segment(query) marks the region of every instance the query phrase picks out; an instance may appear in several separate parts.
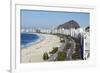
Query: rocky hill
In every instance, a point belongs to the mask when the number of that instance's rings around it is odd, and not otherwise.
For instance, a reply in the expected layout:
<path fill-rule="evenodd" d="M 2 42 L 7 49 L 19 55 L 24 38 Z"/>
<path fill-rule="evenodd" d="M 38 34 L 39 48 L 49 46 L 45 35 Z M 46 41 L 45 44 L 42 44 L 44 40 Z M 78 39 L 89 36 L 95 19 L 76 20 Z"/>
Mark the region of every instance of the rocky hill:
<path fill-rule="evenodd" d="M 65 23 L 58 26 L 58 29 L 62 28 L 67 29 L 76 28 L 74 29 L 80 28 L 79 24 L 75 21 L 73 20 L 69 20 L 71 21 L 65 22 Z"/>

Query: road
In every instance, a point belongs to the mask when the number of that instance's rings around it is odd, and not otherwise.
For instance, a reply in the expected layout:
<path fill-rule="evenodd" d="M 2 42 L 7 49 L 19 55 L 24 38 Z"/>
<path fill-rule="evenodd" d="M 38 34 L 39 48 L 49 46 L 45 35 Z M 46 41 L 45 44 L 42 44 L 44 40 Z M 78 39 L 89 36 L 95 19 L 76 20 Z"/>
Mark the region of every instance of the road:
<path fill-rule="evenodd" d="M 72 60 L 72 55 L 75 51 L 75 46 L 76 44 L 74 40 L 70 37 L 70 39 L 67 39 L 70 41 L 67 41 L 71 43 L 71 47 L 67 50 L 67 60 Z"/>

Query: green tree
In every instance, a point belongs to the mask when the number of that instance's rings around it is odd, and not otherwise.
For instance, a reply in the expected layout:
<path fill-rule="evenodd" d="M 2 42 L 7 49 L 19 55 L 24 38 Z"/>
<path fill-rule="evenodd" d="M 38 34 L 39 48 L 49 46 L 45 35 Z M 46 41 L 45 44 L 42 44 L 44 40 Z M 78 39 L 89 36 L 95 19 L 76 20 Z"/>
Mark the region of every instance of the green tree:
<path fill-rule="evenodd" d="M 43 55 L 43 60 L 48 60 L 48 57 L 49 59 L 48 53 L 45 52 Z"/>
<path fill-rule="evenodd" d="M 54 54 L 58 51 L 58 47 L 54 47 L 52 51 L 48 53 L 53 54 Z"/>
<path fill-rule="evenodd" d="M 57 57 L 58 61 L 62 61 L 66 60 L 66 52 L 58 52 L 58 59 Z"/>
<path fill-rule="evenodd" d="M 73 60 L 77 60 L 80 59 L 80 55 L 77 53 L 73 54 L 72 53 L 72 58 Z"/>

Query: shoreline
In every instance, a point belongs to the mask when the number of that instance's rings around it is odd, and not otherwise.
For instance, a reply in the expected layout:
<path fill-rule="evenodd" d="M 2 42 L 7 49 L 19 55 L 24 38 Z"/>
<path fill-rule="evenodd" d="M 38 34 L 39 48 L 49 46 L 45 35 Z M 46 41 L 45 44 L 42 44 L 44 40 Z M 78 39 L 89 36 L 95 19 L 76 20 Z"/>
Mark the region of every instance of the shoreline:
<path fill-rule="evenodd" d="M 31 34 L 36 34 L 39 38 L 34 42 L 32 42 L 26 45 L 22 45 L 21 48 L 22 49 L 29 47 L 29 46 L 37 44 L 45 39 L 46 38 L 42 35 L 38 33 L 30 33 Z M 28 33 L 28 34 L 29 34 L 29 33 Z"/>
<path fill-rule="evenodd" d="M 45 34 L 39 34 L 41 35 L 45 38 L 41 41 L 35 44 L 32 44 L 31 46 L 23 48 L 21 48 L 21 63 L 25 63 L 38 62 L 42 62 L 43 61 L 42 57 L 44 53 L 44 52 L 48 52 L 47 53 L 51 51 L 53 48 L 53 47 L 57 47 L 61 44 L 60 41 L 60 37 L 56 36 L 57 35 Z"/>

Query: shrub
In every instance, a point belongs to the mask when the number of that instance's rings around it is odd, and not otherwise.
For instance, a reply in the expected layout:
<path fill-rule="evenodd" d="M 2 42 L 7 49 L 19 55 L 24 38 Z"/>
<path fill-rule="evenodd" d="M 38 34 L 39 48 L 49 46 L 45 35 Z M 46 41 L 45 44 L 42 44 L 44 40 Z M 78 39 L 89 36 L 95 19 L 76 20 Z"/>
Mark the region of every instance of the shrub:
<path fill-rule="evenodd" d="M 49 59 L 48 53 L 45 52 L 43 55 L 43 60 L 48 60 L 48 57 Z"/>
<path fill-rule="evenodd" d="M 48 53 L 53 54 L 54 54 L 58 51 L 58 47 L 54 47 L 52 51 Z"/>
<path fill-rule="evenodd" d="M 58 52 L 58 59 L 57 57 L 58 61 L 62 61 L 66 60 L 66 52 Z"/>

